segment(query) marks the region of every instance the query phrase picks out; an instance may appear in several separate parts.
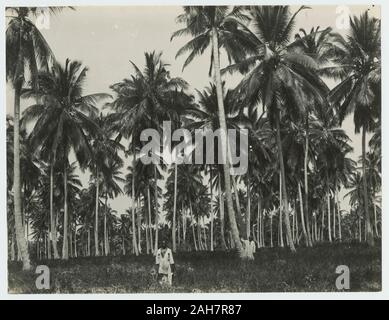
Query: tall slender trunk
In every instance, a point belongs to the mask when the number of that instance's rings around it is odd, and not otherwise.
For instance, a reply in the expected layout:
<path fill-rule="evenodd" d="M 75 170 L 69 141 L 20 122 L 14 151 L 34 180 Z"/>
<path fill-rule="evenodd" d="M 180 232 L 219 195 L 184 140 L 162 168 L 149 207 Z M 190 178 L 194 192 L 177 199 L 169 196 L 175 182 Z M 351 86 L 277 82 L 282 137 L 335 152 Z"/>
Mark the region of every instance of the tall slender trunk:
<path fill-rule="evenodd" d="M 21 184 L 20 161 L 20 99 L 22 83 L 19 79 L 15 85 L 14 95 L 14 135 L 13 139 L 14 145 L 14 183 L 13 187 L 14 195 L 14 218 L 16 238 L 18 246 L 23 263 L 23 270 L 29 271 L 31 267 L 27 240 L 24 236 L 22 217 L 21 198 Z"/>
<path fill-rule="evenodd" d="M 271 212 L 270 217 L 270 246 L 272 249 L 273 245 L 273 216 Z"/>
<path fill-rule="evenodd" d="M 246 220 L 246 234 L 247 240 L 250 236 L 250 232 L 251 218 L 251 202 L 250 187 L 250 183 L 249 174 L 247 174 L 247 201 Z"/>
<path fill-rule="evenodd" d="M 262 237 L 261 232 L 261 203 L 259 198 L 258 196 L 258 200 L 257 217 L 257 244 L 259 248 L 262 247 L 262 243 L 261 238 Z"/>
<path fill-rule="evenodd" d="M 88 226 L 87 237 L 87 251 L 89 257 L 91 254 L 91 238 L 90 233 L 90 229 Z"/>
<path fill-rule="evenodd" d="M 54 180 L 54 163 L 51 163 L 50 168 L 50 224 L 51 234 L 50 232 L 53 249 L 54 259 L 59 259 L 59 256 L 57 242 L 57 233 L 56 226 L 54 218 L 53 198 Z"/>
<path fill-rule="evenodd" d="M 243 250 L 239 235 L 239 232 L 234 211 L 231 191 L 230 168 L 229 161 L 227 157 L 228 151 L 227 128 L 224 106 L 223 92 L 222 85 L 220 67 L 220 62 L 218 36 L 217 28 L 213 26 L 212 31 L 213 64 L 215 75 L 215 79 L 217 95 L 218 107 L 218 114 L 221 132 L 221 146 L 224 164 L 223 165 L 224 176 L 225 182 L 225 189 L 227 200 L 227 206 L 231 231 L 235 246 L 239 254 L 242 254 Z"/>
<path fill-rule="evenodd" d="M 225 238 L 225 230 L 224 207 L 224 197 L 221 188 L 221 180 L 220 173 L 218 173 L 219 177 L 218 189 L 219 197 L 220 218 L 220 233 L 221 245 L 223 250 L 227 250 L 227 246 Z"/>
<path fill-rule="evenodd" d="M 158 176 L 157 175 L 157 167 L 155 164 L 154 169 L 155 187 L 155 191 L 154 189 L 155 195 L 155 229 L 156 227 L 155 234 L 155 239 L 154 254 L 156 254 L 158 250 L 158 228 L 159 220 L 158 201 L 158 191 L 157 180 Z"/>
<path fill-rule="evenodd" d="M 309 237 L 308 237 L 306 228 L 304 218 L 303 201 L 302 195 L 300 182 L 298 182 L 298 190 L 300 207 L 301 219 L 302 230 L 303 232 L 305 243 L 306 246 L 310 246 L 309 241 Z"/>
<path fill-rule="evenodd" d="M 138 203 L 136 212 L 138 213 L 136 215 L 137 217 L 138 236 L 138 252 L 141 253 L 142 253 L 142 245 L 141 247 L 142 239 L 141 224 L 142 222 L 140 208 L 140 200 L 139 198 L 137 203 Z"/>
<path fill-rule="evenodd" d="M 286 234 L 289 246 L 291 251 L 294 252 L 296 251 L 292 238 L 289 217 L 288 206 L 288 202 L 286 186 L 286 182 L 284 162 L 283 155 L 281 139 L 280 125 L 280 121 L 279 114 L 277 114 L 276 124 L 277 126 L 277 140 L 279 157 L 281 176 L 282 187 L 283 199 L 284 219 L 284 221 L 286 229 Z"/>
<path fill-rule="evenodd" d="M 329 242 L 332 242 L 331 229 L 331 216 L 330 194 L 329 188 L 327 185 L 327 208 L 328 226 L 328 238 Z"/>
<path fill-rule="evenodd" d="M 96 186 L 95 205 L 95 226 L 94 231 L 95 251 L 95 256 L 99 256 L 100 255 L 99 250 L 98 228 L 99 218 L 99 176 L 99 171 L 97 167 L 96 170 Z"/>
<path fill-rule="evenodd" d="M 282 176 L 280 171 L 279 178 L 279 211 L 278 230 L 278 244 L 280 247 L 284 247 L 283 236 L 283 223 L 282 225 L 283 211 L 282 206 L 283 206 L 282 202 L 283 197 L 282 186 Z"/>
<path fill-rule="evenodd" d="M 373 190 L 373 204 L 374 220 L 374 228 L 376 236 L 379 237 L 377 222 L 377 211 L 375 201 L 375 193 Z"/>
<path fill-rule="evenodd" d="M 373 231 L 371 225 L 371 219 L 369 211 L 368 190 L 366 172 L 366 127 L 367 126 L 363 125 L 362 132 L 362 162 L 363 180 L 363 184 L 364 208 L 365 214 L 366 234 L 367 242 L 369 246 L 374 246 L 374 238 Z"/>
<path fill-rule="evenodd" d="M 107 256 L 107 194 L 105 194 L 104 212 L 104 219 L 103 224 L 104 222 L 103 229 L 103 234 L 104 242 L 103 240 L 104 246 L 104 255 Z"/>
<path fill-rule="evenodd" d="M 194 218 L 192 208 L 192 204 L 190 199 L 190 208 L 191 224 L 193 240 L 195 248 L 195 251 L 198 251 L 198 247 L 196 241 L 195 231 L 194 226 Z"/>
<path fill-rule="evenodd" d="M 306 231 L 308 243 L 308 247 L 312 247 L 312 236 L 310 227 L 309 208 L 309 196 L 308 173 L 308 165 L 309 159 L 308 155 L 309 149 L 309 115 L 307 111 L 306 116 L 305 122 L 306 132 L 305 137 L 304 160 L 304 214 L 306 225 Z M 302 220 L 303 222 L 303 217 Z"/>
<path fill-rule="evenodd" d="M 342 241 L 342 235 L 341 220 L 340 207 L 340 203 L 338 195 L 338 190 L 336 190 L 336 203 L 338 219 L 338 231 L 339 241 Z"/>
<path fill-rule="evenodd" d="M 210 203 L 210 251 L 214 251 L 214 236 L 213 232 L 214 226 L 214 219 L 213 200 L 213 191 L 212 182 L 213 178 L 212 173 L 212 167 L 210 167 L 210 198 L 211 196 Z"/>
<path fill-rule="evenodd" d="M 150 249 L 152 254 L 154 252 L 153 245 L 153 234 L 151 226 L 152 221 L 151 218 L 151 199 L 150 190 L 150 186 L 148 183 L 147 189 L 147 193 L 148 211 L 148 226 L 150 242 Z"/>
<path fill-rule="evenodd" d="M 138 256 L 139 255 L 138 248 L 136 233 L 136 229 L 135 212 L 135 170 L 136 172 L 135 163 L 135 148 L 133 148 L 133 152 L 132 171 L 133 169 L 132 176 L 132 188 L 131 192 L 132 208 L 131 212 L 132 218 L 132 240 L 133 250 L 136 256 Z"/>
<path fill-rule="evenodd" d="M 68 247 L 68 209 L 67 200 L 68 202 L 67 195 L 67 162 L 65 159 L 64 164 L 64 171 L 63 169 L 64 177 L 64 212 L 63 233 L 63 240 L 62 255 L 62 259 L 66 259 L 65 260 L 69 258 Z"/>
<path fill-rule="evenodd" d="M 174 195 L 173 212 L 172 231 L 172 248 L 173 252 L 176 252 L 176 215 L 177 189 L 177 162 L 175 162 L 174 165 Z"/>

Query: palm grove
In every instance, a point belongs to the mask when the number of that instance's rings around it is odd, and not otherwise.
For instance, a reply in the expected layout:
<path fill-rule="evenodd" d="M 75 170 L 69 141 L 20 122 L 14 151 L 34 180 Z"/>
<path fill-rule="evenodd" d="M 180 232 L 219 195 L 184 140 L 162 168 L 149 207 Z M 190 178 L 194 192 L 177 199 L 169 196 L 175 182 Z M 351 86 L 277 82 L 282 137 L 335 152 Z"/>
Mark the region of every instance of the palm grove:
<path fill-rule="evenodd" d="M 171 240 L 173 250 L 235 250 L 243 257 L 241 237 L 253 236 L 258 247 L 288 246 L 294 252 L 298 246 L 313 246 L 318 243 L 340 241 L 365 241 L 371 246 L 380 238 L 381 130 L 380 21 L 366 13 L 350 18 L 349 34 L 344 37 L 329 28 L 316 27 L 296 32 L 296 15 L 310 8 L 302 7 L 294 12 L 287 6 L 230 7 L 226 6 L 186 6 L 176 20 L 181 29 L 172 33 L 172 41 L 183 35 L 192 38 L 176 54 L 185 57 L 183 68 L 194 62 L 197 55 L 209 54 L 209 75 L 212 80 L 208 86 L 190 93 L 190 85 L 184 79 L 170 76 L 169 66 L 158 51 L 145 53 L 145 66 L 138 66 L 131 62 L 132 73 L 125 79 L 110 86 L 111 93 L 82 94 L 88 68 L 76 60 L 57 61 L 48 44 L 32 20 L 39 10 L 32 7 L 7 8 L 6 53 L 7 80 L 14 90 L 14 116 L 7 116 L 7 145 L 8 237 L 9 258 L 23 260 L 23 269 L 30 269 L 30 259 L 66 259 L 70 257 L 154 253 L 161 239 Z M 227 128 L 248 129 L 249 148 L 247 174 L 238 176 L 230 175 L 230 164 L 185 165 L 143 164 L 139 152 L 145 142 L 139 138 L 144 129 L 151 128 L 161 131 L 164 120 L 170 120 L 175 128 L 185 127 L 192 132 L 198 128 L 221 129 L 220 147 L 223 155 L 228 155 Z M 353 117 L 356 132 L 362 134 L 362 154 L 357 162 L 351 159 L 352 142 L 340 125 L 349 114 Z M 129 206 L 127 212 L 115 212 L 108 202 L 120 194 L 127 194 Z M 222 79 L 226 73 L 240 75 L 241 81 L 235 88 L 229 88 Z M 350 202 L 350 210 L 342 210 L 339 192 L 345 188 Z M 89 186 L 83 186 L 78 175 L 79 170 L 90 172 Z M 20 99 L 26 99 L 32 104 L 21 114 Z M 50 14 L 59 15 L 70 8 L 50 8 Z M 332 79 L 336 84 L 330 90 L 325 79 Z M 228 65 L 221 65 L 221 55 L 226 55 Z M 160 186 L 163 176 L 167 176 L 165 188 Z M 124 159 L 131 164 L 126 168 Z"/>

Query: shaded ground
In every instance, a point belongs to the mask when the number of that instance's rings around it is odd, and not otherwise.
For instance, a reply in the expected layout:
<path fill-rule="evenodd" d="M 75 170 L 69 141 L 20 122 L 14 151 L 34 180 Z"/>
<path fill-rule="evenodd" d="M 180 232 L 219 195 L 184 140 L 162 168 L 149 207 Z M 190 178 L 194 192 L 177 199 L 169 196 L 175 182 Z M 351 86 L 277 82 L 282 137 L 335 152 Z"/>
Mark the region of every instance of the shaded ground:
<path fill-rule="evenodd" d="M 306 291 L 337 291 L 335 281 L 338 276 L 335 272 L 337 265 L 347 265 L 350 270 L 350 291 L 381 291 L 381 247 L 371 248 L 358 244 L 333 244 L 331 245 L 321 245 L 314 248 L 299 248 L 296 254 L 292 254 L 287 249 L 271 248 L 261 249 L 256 254 L 256 260 L 252 263 L 243 263 L 230 252 L 187 252 L 175 254 L 176 270 L 172 288 L 162 288 L 155 282 L 155 275 L 151 272 L 154 261 L 153 257 L 144 255 L 140 256 L 84 258 L 71 259 L 67 261 L 42 261 L 34 264 L 44 264 L 50 267 L 50 290 L 37 290 L 35 284 L 36 274 L 32 271 L 28 273 L 22 272 L 20 263 L 9 263 L 9 293 L 126 293 L 179 292 L 283 292 Z"/>

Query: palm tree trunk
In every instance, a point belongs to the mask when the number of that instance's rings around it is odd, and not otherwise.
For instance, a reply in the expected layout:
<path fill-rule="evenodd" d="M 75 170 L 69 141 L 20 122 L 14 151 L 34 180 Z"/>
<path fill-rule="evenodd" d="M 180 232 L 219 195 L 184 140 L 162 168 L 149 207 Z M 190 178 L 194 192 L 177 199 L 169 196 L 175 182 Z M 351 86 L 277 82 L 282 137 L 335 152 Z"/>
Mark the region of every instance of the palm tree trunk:
<path fill-rule="evenodd" d="M 177 189 L 177 162 L 175 162 L 174 165 L 174 197 L 173 212 L 172 231 L 172 248 L 173 252 L 176 252 L 176 215 Z"/>
<path fill-rule="evenodd" d="M 153 246 L 153 234 L 151 226 L 151 221 L 152 223 L 151 216 L 151 200 L 150 189 L 150 185 L 148 184 L 147 188 L 147 192 L 148 210 L 148 226 L 150 242 L 150 247 L 151 253 L 154 253 Z"/>
<path fill-rule="evenodd" d="M 366 172 L 366 126 L 364 125 L 362 129 L 362 160 L 363 182 L 363 187 L 364 205 L 365 217 L 367 242 L 369 246 L 374 246 L 374 237 L 371 225 L 371 220 L 369 210 L 368 194 L 368 190 Z"/>
<path fill-rule="evenodd" d="M 218 113 L 221 132 L 221 144 L 223 159 L 224 162 L 223 167 L 225 183 L 225 189 L 227 200 L 227 206 L 231 231 L 235 246 L 237 250 L 240 255 L 242 254 L 243 250 L 239 235 L 239 231 L 237 226 L 236 219 L 233 206 L 231 190 L 230 172 L 230 168 L 229 163 L 227 157 L 228 151 L 227 128 L 224 106 L 222 84 L 221 79 L 219 50 L 218 35 L 216 27 L 212 27 L 212 31 L 213 63 L 214 68 L 218 105 Z"/>
<path fill-rule="evenodd" d="M 288 202 L 286 186 L 286 182 L 284 162 L 283 155 L 281 139 L 280 125 L 280 121 L 279 114 L 277 114 L 276 124 L 277 126 L 277 140 L 279 157 L 281 176 L 282 187 L 283 201 L 284 217 L 284 221 L 286 228 L 286 234 L 289 246 L 291 251 L 294 252 L 296 251 L 292 239 L 290 224 L 289 217 L 288 206 Z"/>
<path fill-rule="evenodd" d="M 213 196 L 212 177 L 212 167 L 210 167 L 210 198 L 211 196 L 210 203 L 210 251 L 214 251 L 214 241 L 213 237 L 214 237 L 213 233 L 214 225 L 214 219 L 213 200 Z"/>
<path fill-rule="evenodd" d="M 99 212 L 99 171 L 97 167 L 96 170 L 96 186 L 95 205 L 95 227 L 94 231 L 95 251 L 95 256 L 99 256 L 99 245 L 98 232 Z"/>
<path fill-rule="evenodd" d="M 342 241 L 342 233 L 341 222 L 340 205 L 338 193 L 338 190 L 336 190 L 336 203 L 338 219 L 338 231 L 339 241 Z"/>
<path fill-rule="evenodd" d="M 225 227 L 224 210 L 224 197 L 222 193 L 221 186 L 221 180 L 220 173 L 218 173 L 219 177 L 218 189 L 219 197 L 220 218 L 220 233 L 221 245 L 223 250 L 227 250 L 227 246 L 225 238 L 225 230 L 224 225 Z"/>
<path fill-rule="evenodd" d="M 57 242 L 57 233 L 53 210 L 53 199 L 54 179 L 54 163 L 51 163 L 50 168 L 50 218 L 51 234 L 51 238 L 53 249 L 54 259 L 59 259 L 59 256 Z"/>
<path fill-rule="evenodd" d="M 21 198 L 21 184 L 20 161 L 20 98 L 22 83 L 20 80 L 15 84 L 14 99 L 14 159 L 14 183 L 13 187 L 14 195 L 14 218 L 16 238 L 18 246 L 23 263 L 23 270 L 29 271 L 31 267 L 27 241 L 29 241 L 24 236 L 22 217 Z"/>
<path fill-rule="evenodd" d="M 105 194 L 105 199 L 104 216 L 104 254 L 106 257 L 108 253 L 107 246 L 107 204 L 108 196 L 106 192 Z"/>
<path fill-rule="evenodd" d="M 250 232 L 251 218 L 251 202 L 250 187 L 250 183 L 249 174 L 247 174 L 247 201 L 246 220 L 246 234 L 247 240 L 250 236 Z"/>
<path fill-rule="evenodd" d="M 155 229 L 156 227 L 155 234 L 155 239 L 154 254 L 156 254 L 158 250 L 158 227 L 159 221 L 158 202 L 158 195 L 157 176 L 157 168 L 155 164 L 154 169 L 155 187 L 154 194 L 155 192 Z"/>
<path fill-rule="evenodd" d="M 262 243 L 261 238 L 262 237 L 261 232 L 261 203 L 259 198 L 258 196 L 258 200 L 257 217 L 257 244 L 259 248 L 262 247 Z"/>
<path fill-rule="evenodd" d="M 139 255 L 136 234 L 136 230 L 135 211 L 135 169 L 136 171 L 135 164 L 135 150 L 133 150 L 132 173 L 132 184 L 131 193 L 132 209 L 131 213 L 132 217 L 132 243 L 134 252 L 137 257 Z"/>
<path fill-rule="evenodd" d="M 302 229 L 304 237 L 305 243 L 306 246 L 310 246 L 309 243 L 309 239 L 306 228 L 304 218 L 303 202 L 301 188 L 300 182 L 298 182 L 298 190 L 300 206 L 301 217 L 301 221 Z"/>
<path fill-rule="evenodd" d="M 278 244 L 280 247 L 284 247 L 283 236 L 283 229 L 282 220 L 283 216 L 282 203 L 283 194 L 282 189 L 282 177 L 280 172 L 279 177 L 279 211 L 278 230 Z"/>
<path fill-rule="evenodd" d="M 306 116 L 306 131 L 305 138 L 304 159 L 304 214 L 306 225 L 306 232 L 308 240 L 308 247 L 312 247 L 312 233 L 310 229 L 309 208 L 309 195 L 308 174 L 308 165 L 309 157 L 308 159 L 309 143 L 309 115 L 307 111 Z"/>
<path fill-rule="evenodd" d="M 332 242 L 331 231 L 331 218 L 330 201 L 330 196 L 329 187 L 327 187 L 327 204 L 328 228 L 328 238 L 329 242 Z"/>
<path fill-rule="evenodd" d="M 142 245 L 141 247 L 142 239 L 141 225 L 142 221 L 141 219 L 140 204 L 140 199 L 138 199 L 137 211 L 137 215 L 136 213 L 137 218 L 138 236 L 138 252 L 141 253 L 142 253 Z"/>
<path fill-rule="evenodd" d="M 63 240 L 62 255 L 62 259 L 68 260 L 67 259 L 69 258 L 68 247 L 68 215 L 67 194 L 67 162 L 65 159 L 64 164 L 64 172 L 63 170 L 64 176 L 64 213 L 63 234 Z"/>
<path fill-rule="evenodd" d="M 273 245 L 273 216 L 271 211 L 270 213 L 270 246 L 272 249 Z"/>

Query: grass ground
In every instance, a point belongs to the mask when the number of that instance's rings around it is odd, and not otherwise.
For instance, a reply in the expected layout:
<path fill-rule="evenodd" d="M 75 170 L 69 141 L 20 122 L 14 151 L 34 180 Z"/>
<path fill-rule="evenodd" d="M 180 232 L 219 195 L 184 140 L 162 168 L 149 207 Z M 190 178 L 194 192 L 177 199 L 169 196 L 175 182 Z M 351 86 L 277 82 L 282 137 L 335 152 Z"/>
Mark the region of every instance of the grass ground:
<path fill-rule="evenodd" d="M 299 248 L 296 254 L 289 253 L 288 249 L 272 248 L 261 249 L 257 252 L 254 263 L 243 263 L 230 252 L 184 252 L 175 254 L 176 270 L 172 288 L 163 288 L 155 281 L 155 277 L 151 271 L 154 261 L 153 257 L 145 255 L 138 256 L 83 258 L 71 259 L 67 261 L 41 261 L 35 264 L 44 264 L 50 267 L 50 290 L 37 290 L 35 286 L 35 280 L 37 276 L 33 271 L 28 273 L 23 272 L 19 263 L 9 263 L 8 283 L 10 293 L 143 293 L 168 292 L 314 292 L 337 291 L 335 281 L 338 276 L 335 272 L 337 265 L 347 265 L 350 270 L 350 291 L 381 291 L 381 248 L 371 248 L 358 244 L 337 244 L 327 245 L 323 244 L 314 248 Z"/>

